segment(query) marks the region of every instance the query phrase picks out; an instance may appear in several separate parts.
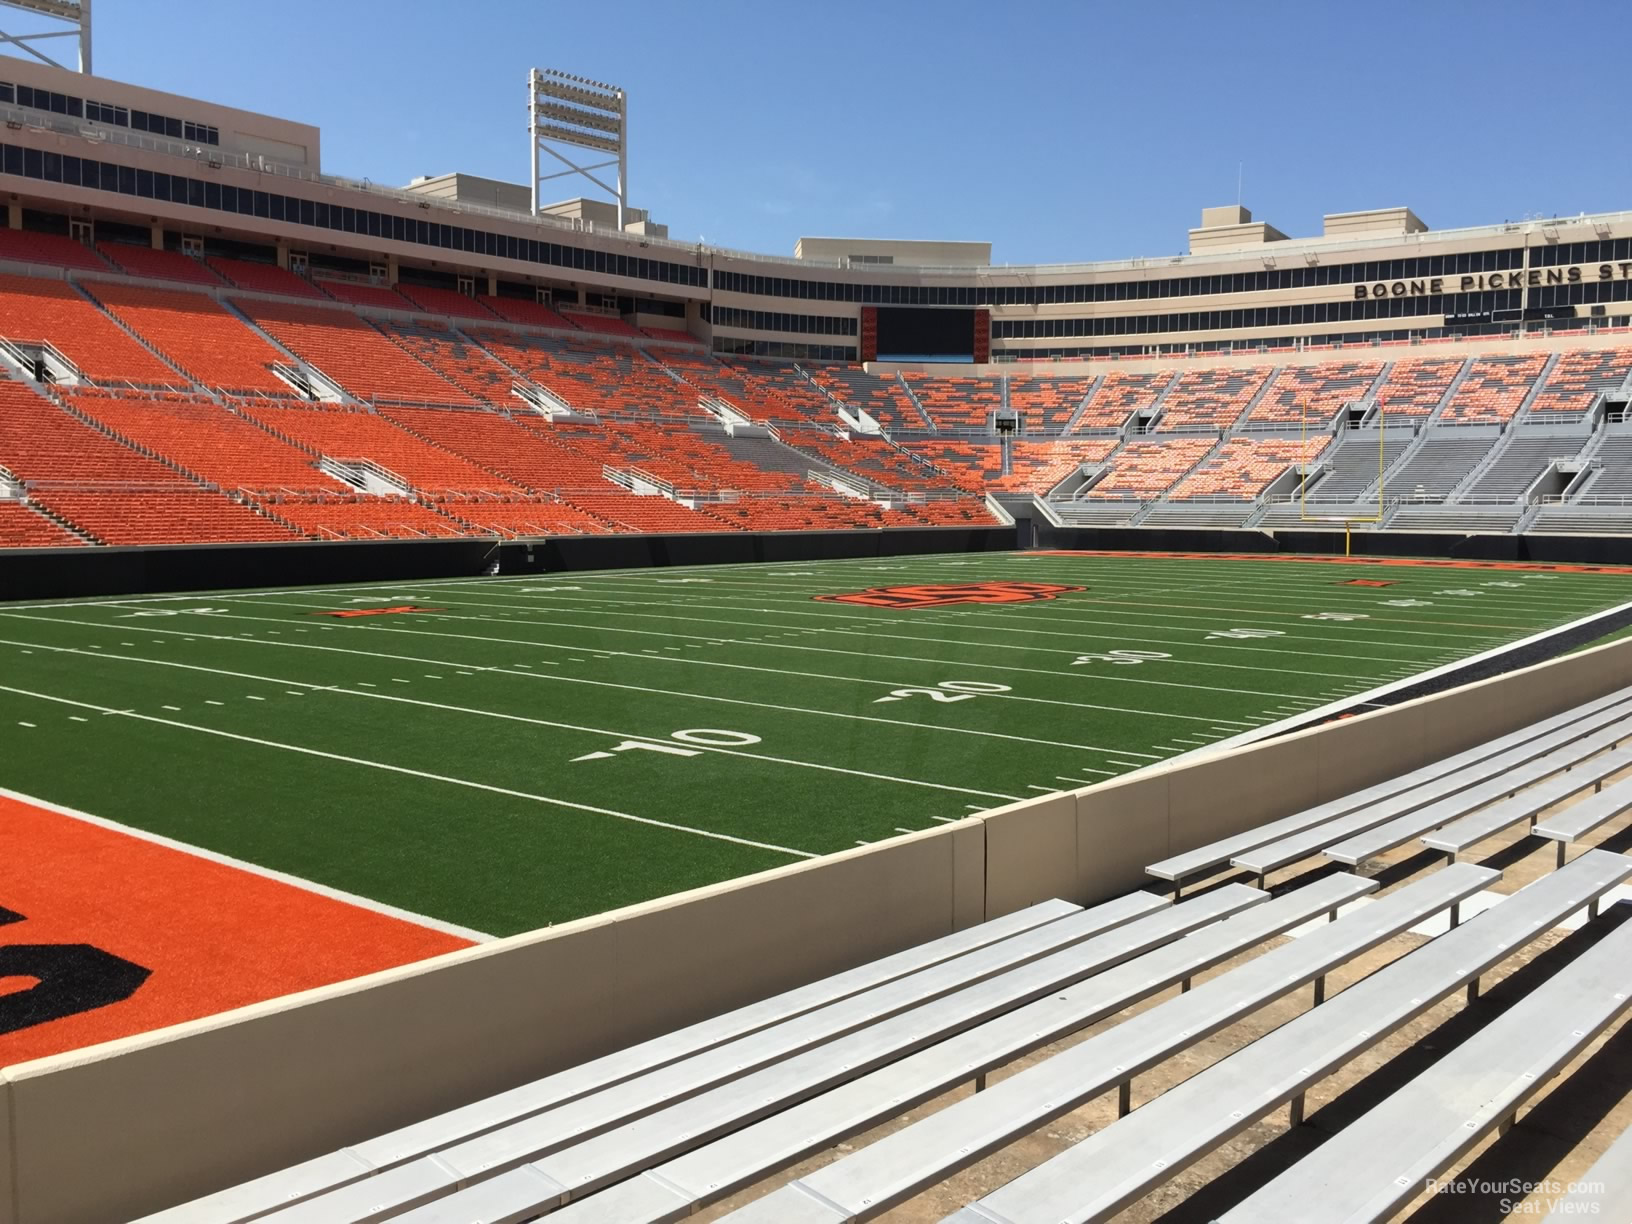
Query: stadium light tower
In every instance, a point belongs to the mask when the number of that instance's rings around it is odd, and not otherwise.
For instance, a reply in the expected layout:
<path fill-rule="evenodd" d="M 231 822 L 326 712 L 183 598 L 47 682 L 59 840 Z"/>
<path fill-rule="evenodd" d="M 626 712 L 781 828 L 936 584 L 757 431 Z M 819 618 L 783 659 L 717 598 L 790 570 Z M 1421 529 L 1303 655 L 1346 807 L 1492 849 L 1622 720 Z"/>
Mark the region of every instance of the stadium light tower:
<path fill-rule="evenodd" d="M 532 213 L 537 216 L 542 205 L 539 183 L 573 174 L 580 175 L 616 198 L 619 231 L 624 228 L 627 199 L 627 98 L 621 88 L 554 70 L 532 69 L 528 78 L 528 109 L 532 170 Z M 590 150 L 611 155 L 607 160 L 581 166 L 556 146 Z M 568 168 L 541 175 L 540 153 L 546 152 Z M 617 171 L 615 186 L 609 186 L 594 172 L 616 165 Z"/>
<path fill-rule="evenodd" d="M 5 8 L 47 17 L 54 23 L 66 23 L 74 28 L 52 28 L 36 32 L 16 33 L 0 28 L 0 45 L 14 48 L 48 65 L 65 68 L 69 66 L 39 49 L 35 44 L 53 39 L 76 38 L 78 43 L 78 72 L 92 74 L 91 0 L 0 0 Z"/>

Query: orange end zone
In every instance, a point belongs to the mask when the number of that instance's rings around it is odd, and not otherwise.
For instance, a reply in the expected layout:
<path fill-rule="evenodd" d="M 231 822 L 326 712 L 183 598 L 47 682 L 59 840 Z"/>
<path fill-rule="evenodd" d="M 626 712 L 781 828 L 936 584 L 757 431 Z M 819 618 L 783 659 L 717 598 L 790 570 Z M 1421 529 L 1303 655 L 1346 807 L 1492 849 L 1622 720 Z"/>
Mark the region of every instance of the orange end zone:
<path fill-rule="evenodd" d="M 470 945 L 466 939 L 0 795 L 0 1067 L 135 1034 L 430 957 Z"/>
<path fill-rule="evenodd" d="M 1537 562 L 1512 562 L 1421 558 L 1349 557 L 1277 553 L 1234 553 L 1092 550 L 1029 550 L 1028 555 L 1042 556 L 1212 560 L 1217 561 L 1257 561 L 1412 567 L 1625 575 L 1632 574 L 1632 566 L 1622 566 Z"/>

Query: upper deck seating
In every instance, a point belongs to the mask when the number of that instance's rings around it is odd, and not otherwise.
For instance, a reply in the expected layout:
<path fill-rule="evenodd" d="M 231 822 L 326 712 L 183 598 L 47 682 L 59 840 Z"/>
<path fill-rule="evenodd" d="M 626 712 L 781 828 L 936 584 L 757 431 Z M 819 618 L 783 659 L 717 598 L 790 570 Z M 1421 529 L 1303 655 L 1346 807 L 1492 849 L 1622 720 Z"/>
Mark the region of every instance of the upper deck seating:
<path fill-rule="evenodd" d="M 457 291 L 444 288 L 399 283 L 395 288 L 396 292 L 415 306 L 438 315 L 491 321 L 496 316 L 478 300 Z"/>
<path fill-rule="evenodd" d="M 22 501 L 0 498 L 0 548 L 53 548 L 85 545 L 86 541 L 51 519 L 38 509 Z"/>
<path fill-rule="evenodd" d="M 68 404 L 135 448 L 163 458 L 200 479 L 228 490 L 323 490 L 340 493 L 348 487 L 319 470 L 313 457 L 206 398 L 167 394 L 162 395 L 83 389 L 64 392 Z"/>
<path fill-rule="evenodd" d="M 339 494 L 335 496 L 270 499 L 263 504 L 268 513 L 292 524 L 304 534 L 320 539 L 448 538 L 471 534 L 465 527 L 433 509 L 408 498 L 378 497 Z"/>
<path fill-rule="evenodd" d="M 1381 362 L 1326 362 L 1312 366 L 1290 366 L 1280 369 L 1262 398 L 1253 408 L 1246 424 L 1303 424 L 1314 430 L 1325 430 L 1343 404 L 1362 398 L 1376 380 L 1382 368 Z"/>
<path fill-rule="evenodd" d="M 1450 359 L 1421 359 L 1396 361 L 1374 396 L 1382 408 L 1384 422 L 1429 416 L 1437 406 L 1464 365 L 1463 358 Z"/>
<path fill-rule="evenodd" d="M 664 344 L 701 345 L 701 341 L 686 331 L 674 328 L 646 327 L 640 329 L 644 335 L 653 340 Z"/>
<path fill-rule="evenodd" d="M 513 495 L 521 491 L 504 479 L 456 455 L 420 440 L 380 415 L 365 410 L 323 405 L 281 406 L 270 400 L 245 404 L 242 411 L 282 437 L 316 455 L 343 462 L 371 462 L 416 490 L 436 495 Z"/>
<path fill-rule="evenodd" d="M 292 394 L 291 389 L 271 372 L 271 366 L 286 361 L 283 355 L 208 295 L 203 293 L 106 282 L 93 282 L 87 287 L 108 311 L 157 348 L 199 384 L 231 391 L 257 391 L 280 395 Z"/>
<path fill-rule="evenodd" d="M 394 402 L 417 402 L 473 405 L 473 398 L 420 363 L 353 312 L 341 308 L 243 299 L 236 304 L 241 310 L 279 342 L 360 399 Z"/>
<path fill-rule="evenodd" d="M 136 277 L 217 286 L 225 283 L 203 260 L 180 252 L 130 244 L 97 243 L 97 251 L 122 270 Z"/>
<path fill-rule="evenodd" d="M 66 282 L 0 275 L 0 337 L 19 342 L 48 342 L 71 361 L 88 377 L 98 381 L 127 382 L 147 386 L 184 386 L 186 379 L 160 361 Z"/>
<path fill-rule="evenodd" d="M 467 342 L 462 336 L 442 324 L 427 319 L 408 322 L 376 320 L 375 327 L 440 376 L 481 402 L 497 406 L 515 403 L 510 390 L 515 376 L 481 347 Z"/>
<path fill-rule="evenodd" d="M 391 287 L 338 280 L 321 279 L 314 282 L 326 295 L 337 301 L 353 305 L 400 311 L 412 311 L 416 309 L 414 304 Z"/>
<path fill-rule="evenodd" d="M 740 405 L 756 419 L 766 419 L 778 424 L 782 422 L 837 422 L 837 407 L 827 395 L 789 364 L 752 359 L 739 358 L 716 362 L 725 373 L 741 383 L 749 403 Z"/>
<path fill-rule="evenodd" d="M 1164 390 L 1173 383 L 1175 376 L 1172 371 L 1138 374 L 1112 370 L 1093 394 L 1076 426 L 1076 430 L 1103 429 L 1121 429 L 1135 412 L 1150 410 Z"/>
<path fill-rule="evenodd" d="M 909 399 L 901 383 L 894 377 L 881 377 L 868 373 L 859 366 L 830 364 L 806 367 L 814 381 L 839 400 L 852 407 L 863 409 L 889 431 L 925 428 L 928 423 Z"/>
<path fill-rule="evenodd" d="M 109 272 L 112 266 L 87 244 L 67 236 L 0 227 L 0 259 L 24 263 L 64 267 L 88 271 Z"/>
<path fill-rule="evenodd" d="M 1163 432 L 1192 429 L 1223 430 L 1234 424 L 1264 384 L 1271 371 L 1262 367 L 1220 369 L 1190 369 L 1183 372 L 1177 383 L 1167 395 L 1157 429 Z"/>
<path fill-rule="evenodd" d="M 41 504 L 109 546 L 139 546 L 205 543 L 288 542 L 299 538 L 297 533 L 248 507 L 215 492 L 191 487 L 166 489 L 45 489 L 31 496 Z"/>
<path fill-rule="evenodd" d="M 708 416 L 697 405 L 697 390 L 679 381 L 635 347 L 586 339 L 534 336 L 494 329 L 484 329 L 468 333 L 504 363 L 570 405 L 576 411 L 590 414 L 684 419 Z"/>
<path fill-rule="evenodd" d="M 937 429 L 988 429 L 1000 404 L 997 380 L 975 377 L 947 377 L 921 373 L 905 373 L 902 379 Z"/>
<path fill-rule="evenodd" d="M 1213 448 L 1212 438 L 1175 438 L 1158 441 L 1145 438 L 1130 442 L 1118 452 L 1111 471 L 1090 490 L 1089 496 L 1096 498 L 1129 498 L 1146 499 L 1157 496 L 1169 489 Z"/>
<path fill-rule="evenodd" d="M 0 465 L 25 482 L 49 482 L 76 486 L 125 486 L 195 488 L 184 474 L 121 443 L 22 384 L 0 380 Z"/>
<path fill-rule="evenodd" d="M 1480 423 L 1504 423 L 1514 416 L 1547 361 L 1546 353 L 1519 355 L 1488 355 L 1474 359 L 1467 373 L 1447 404 L 1440 419 L 1449 422 Z"/>
<path fill-rule="evenodd" d="M 956 489 L 956 483 L 944 475 L 916 461 L 881 438 L 865 436 L 842 438 L 825 429 L 791 428 L 781 432 L 784 443 L 799 450 L 816 455 L 828 464 L 872 484 L 899 490 Z"/>
<path fill-rule="evenodd" d="M 304 278 L 275 264 L 211 256 L 204 261 L 229 283 L 249 291 L 277 294 L 284 296 L 326 300 L 324 294 Z"/>
<path fill-rule="evenodd" d="M 1232 438 L 1215 454 L 1192 471 L 1169 492 L 1170 499 L 1229 498 L 1239 500 L 1254 500 L 1268 485 L 1285 472 L 1290 465 L 1307 462 L 1317 457 L 1330 441 L 1328 436 L 1322 435 L 1308 440 L 1269 438 Z"/>
<path fill-rule="evenodd" d="M 492 296 L 481 294 L 476 300 L 499 317 L 509 321 L 539 327 L 566 330 L 571 330 L 574 325 L 547 306 L 532 300 Z"/>
<path fill-rule="evenodd" d="M 737 370 L 722 364 L 706 353 L 665 348 L 654 354 L 664 369 L 678 375 L 701 392 L 718 397 L 753 418 L 772 416 L 783 410 L 778 406 L 761 404 L 758 394 Z"/>
<path fill-rule="evenodd" d="M 570 324 L 584 331 L 611 336 L 637 338 L 643 333 L 619 317 L 569 309 L 564 307 L 560 313 Z"/>
<path fill-rule="evenodd" d="M 1011 472 L 991 483 L 998 490 L 1046 494 L 1085 464 L 1097 464 L 1106 460 L 1118 444 L 1114 439 L 1072 438 L 1046 441 L 1017 439 L 1011 445 Z"/>
<path fill-rule="evenodd" d="M 1543 418 L 1560 414 L 1580 414 L 1587 410 L 1600 392 L 1620 388 L 1632 373 L 1632 346 L 1598 350 L 1572 350 L 1560 355 L 1541 391 L 1530 404 L 1529 412 L 1532 417 Z"/>
<path fill-rule="evenodd" d="M 929 461 L 959 487 L 982 496 L 988 487 L 997 485 L 1001 478 L 1002 458 L 1001 448 L 995 444 L 920 439 L 903 443 L 903 447 Z"/>
<path fill-rule="evenodd" d="M 1093 380 L 1089 378 L 1061 378 L 1049 376 L 1010 376 L 1009 381 L 1009 404 L 1024 421 L 1028 430 L 1043 430 L 1054 432 L 1063 429 L 1093 387 Z"/>

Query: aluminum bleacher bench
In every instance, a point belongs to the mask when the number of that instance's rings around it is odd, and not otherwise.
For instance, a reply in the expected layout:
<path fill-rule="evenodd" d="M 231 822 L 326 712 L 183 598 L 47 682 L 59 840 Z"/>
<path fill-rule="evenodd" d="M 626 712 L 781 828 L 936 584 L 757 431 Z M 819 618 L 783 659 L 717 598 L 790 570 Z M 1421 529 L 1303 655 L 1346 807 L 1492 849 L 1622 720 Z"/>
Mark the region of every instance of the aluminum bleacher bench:
<path fill-rule="evenodd" d="M 1562 870 L 1536 881 L 1504 901 L 1362 979 L 1315 1010 L 1308 1011 L 1202 1071 L 985 1198 L 955 1220 L 960 1224 L 1018 1224 L 1096 1221 L 1111 1218 L 1284 1103 L 1291 1102 L 1293 1125 L 1302 1120 L 1304 1093 L 1327 1076 L 1366 1051 L 1632 875 L 1632 858 L 1593 850 Z"/>
<path fill-rule="evenodd" d="M 1120 1087 L 1120 1107 L 1125 1114 L 1132 1078 L 1374 947 L 1490 883 L 1498 872 L 1458 863 L 1417 881 L 1145 1011 L 1137 1019 L 1095 1034 L 1063 1052 L 1012 1075 L 983 1092 L 965 1098 L 764 1197 L 726 1218 L 737 1224 L 823 1224 L 875 1216 L 1111 1088 Z"/>
<path fill-rule="evenodd" d="M 822 1148 L 841 1141 L 974 1078 L 978 1088 L 986 1072 L 1098 1021 L 1307 921 L 1329 913 L 1373 890 L 1374 882 L 1337 874 L 1280 896 L 1097 975 L 1077 985 L 1001 1015 L 948 1039 L 661 1163 L 651 1160 L 652 1141 L 636 1132 L 647 1125 L 608 1133 L 528 1167 L 565 1187 L 573 1199 L 554 1216 L 564 1224 L 642 1224 L 679 1219 Z M 473 1215 L 503 1219 L 521 1209 L 542 1210 L 538 1182 L 515 1172 L 467 1192 Z M 720 1091 L 720 1107 L 741 1110 L 743 1103 Z M 458 1217 L 425 1211 L 418 1224 Z M 604 1189 L 596 1188 L 619 1175 L 626 1179 Z M 752 1097 L 746 1080 L 736 1097 Z"/>
<path fill-rule="evenodd" d="M 1623 924 L 1418 1076 L 1221 1217 L 1218 1224 L 1346 1224 L 1389 1219 L 1494 1129 L 1510 1127 L 1521 1107 L 1632 1006 L 1632 924 Z"/>
<path fill-rule="evenodd" d="M 1371 827 L 1326 847 L 1322 853 L 1338 862 L 1354 865 L 1424 834 L 1505 799 L 1517 800 L 1522 790 L 1570 770 L 1584 767 L 1588 759 L 1617 746 L 1625 738 L 1632 737 L 1632 716 L 1513 769 L 1501 777 L 1440 802 Z"/>
<path fill-rule="evenodd" d="M 1491 836 L 1527 819 L 1534 824 L 1540 813 L 1589 786 L 1601 793 L 1604 779 L 1632 767 L 1632 750 L 1616 750 L 1605 753 L 1538 783 L 1505 800 L 1449 823 L 1423 837 L 1425 846 L 1446 852 L 1451 862 L 1467 849 Z"/>
<path fill-rule="evenodd" d="M 1546 1219 L 1554 1224 L 1590 1218 L 1603 1221 L 1632 1220 L 1632 1127 L 1618 1137 L 1588 1171 L 1573 1183 L 1570 1192 L 1556 1202 Z"/>
<path fill-rule="evenodd" d="M 1565 767 L 1567 761 L 1533 770 L 1518 781 L 1518 775 L 1540 760 L 1574 752 L 1574 760 L 1608 746 L 1581 747 L 1590 737 L 1607 733 L 1612 740 L 1632 711 L 1632 706 L 1623 705 L 1600 710 L 1576 722 L 1518 746 L 1480 767 L 1483 777 L 1471 787 L 1449 778 L 1422 791 L 1403 794 L 1231 857 L 1233 865 L 1248 869 L 1261 877 L 1270 871 L 1324 852 L 1331 856 L 1340 845 L 1382 826 L 1396 824 L 1426 813 L 1430 823 L 1417 828 L 1403 840 L 1504 797 L 1511 791 Z"/>
<path fill-rule="evenodd" d="M 1557 841 L 1558 864 L 1561 868 L 1566 860 L 1567 845 L 1632 808 L 1632 779 L 1626 779 L 1616 783 L 1585 800 L 1538 823 L 1532 830 L 1533 835 Z"/>
<path fill-rule="evenodd" d="M 854 996 L 925 969 L 1084 912 L 1079 905 L 1053 899 L 919 945 L 603 1056 L 460 1110 L 389 1133 L 375 1141 L 312 1159 L 147 1218 L 163 1222 L 244 1220 L 378 1171 L 398 1150 L 418 1155 L 422 1144 L 449 1135 L 460 1137 L 478 1132 L 490 1115 L 516 1116 L 599 1089 Z M 1164 907 L 1160 898 L 1134 894 L 1093 910 L 1105 919 L 1106 930 Z"/>
<path fill-rule="evenodd" d="M 1604 710 L 1632 701 L 1632 688 L 1627 688 L 1459 753 L 1312 808 L 1148 865 L 1148 874 L 1182 886 L 1183 881 L 1226 865 L 1238 855 L 1382 802 L 1410 795 L 1420 800 L 1420 807 L 1502 773 L 1514 760 L 1513 754 L 1526 744 Z"/>
<path fill-rule="evenodd" d="M 655 1161 L 672 1152 L 703 1143 L 719 1130 L 742 1124 L 1031 1001 L 1269 899 L 1267 893 L 1237 885 L 1178 906 L 1165 906 L 1002 972 L 968 979 L 961 988 L 941 991 L 910 1008 L 877 1008 L 823 1039 L 792 1042 L 778 1028 L 447 1146 L 359 1182 L 264 1218 L 283 1224 L 370 1219 L 386 1207 L 397 1212 L 434 1199 L 446 1199 L 423 1209 L 422 1218 L 491 1219 L 489 1179 L 607 1134 L 615 1146 L 632 1138 Z M 548 1202 L 561 1201 L 567 1188 L 534 1163 L 523 1179 Z M 478 1185 L 459 1202 L 444 1198 L 470 1182 Z M 517 1209 L 498 1218 L 526 1218 L 537 1211 Z M 467 1206 L 471 1197 L 484 1201 L 479 1211 Z"/>

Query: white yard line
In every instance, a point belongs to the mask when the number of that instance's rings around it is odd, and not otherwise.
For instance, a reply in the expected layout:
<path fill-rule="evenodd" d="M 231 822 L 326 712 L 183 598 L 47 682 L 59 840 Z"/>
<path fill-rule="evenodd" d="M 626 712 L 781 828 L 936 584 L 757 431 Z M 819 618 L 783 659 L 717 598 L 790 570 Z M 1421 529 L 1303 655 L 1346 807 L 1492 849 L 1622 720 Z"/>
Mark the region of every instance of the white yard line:
<path fill-rule="evenodd" d="M 124 713 L 124 717 L 253 745 L 397 774 L 618 819 L 784 854 L 798 858 L 817 858 L 818 854 L 575 802 L 377 761 L 210 728 L 138 713 Z M 0 691 L 85 709 L 108 712 L 108 707 L 0 684 Z"/>

